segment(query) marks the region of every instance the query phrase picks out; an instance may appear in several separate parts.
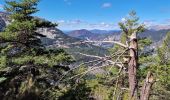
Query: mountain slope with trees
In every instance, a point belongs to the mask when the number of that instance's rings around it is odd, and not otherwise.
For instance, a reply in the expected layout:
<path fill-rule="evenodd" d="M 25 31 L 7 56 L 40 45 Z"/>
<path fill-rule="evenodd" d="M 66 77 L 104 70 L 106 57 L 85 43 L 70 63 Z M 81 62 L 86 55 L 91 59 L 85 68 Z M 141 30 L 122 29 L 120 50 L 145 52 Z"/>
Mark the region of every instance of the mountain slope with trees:
<path fill-rule="evenodd" d="M 123 22 L 122 20 L 119 24 L 121 31 L 120 40 L 89 40 L 91 39 L 82 40 L 68 36 L 56 28 L 57 24 L 52 23 L 46 20 L 32 16 L 38 11 L 37 6 L 40 0 L 7 0 L 6 3 L 5 8 L 8 13 L 1 13 L 0 19 L 1 23 L 0 42 L 0 98 L 3 100 L 169 100 L 170 94 L 169 67 L 170 69 L 170 32 L 165 31 L 157 36 L 153 37 L 161 41 L 159 47 L 155 47 L 155 51 L 146 48 L 155 42 L 154 40 L 147 35 L 143 35 L 146 30 L 147 32 L 145 25 L 140 23 L 135 11 L 130 12 Z M 110 53 L 106 56 L 107 50 L 93 45 L 91 45 L 97 43 L 111 43 L 115 46 L 109 49 Z M 75 61 L 72 56 L 74 54 L 77 58 L 75 67 L 70 65 Z M 81 63 L 77 61 L 82 59 L 77 55 L 88 57 Z M 161 40 L 160 35 L 164 37 Z"/>
<path fill-rule="evenodd" d="M 61 48 L 66 50 L 69 54 L 73 54 L 76 60 L 80 61 L 81 62 L 86 61 L 91 58 L 78 54 L 79 52 L 81 53 L 85 53 L 90 54 L 103 56 L 108 54 L 108 50 L 104 48 L 87 43 L 83 44 L 77 44 L 75 45 L 71 43 L 80 42 L 83 40 L 77 38 L 71 37 L 65 34 L 60 30 L 55 27 L 44 28 L 44 27 L 42 28 L 38 28 L 37 31 L 38 32 L 43 35 L 45 35 L 45 37 L 40 37 L 43 45 L 48 48 Z M 3 30 L 5 26 L 9 24 L 10 22 L 9 17 L 9 13 L 1 12 L 0 15 L 0 30 Z M 46 21 L 49 22 L 46 20 L 35 17 L 36 18 L 42 21 Z M 96 51 L 93 51 L 94 50 Z"/>

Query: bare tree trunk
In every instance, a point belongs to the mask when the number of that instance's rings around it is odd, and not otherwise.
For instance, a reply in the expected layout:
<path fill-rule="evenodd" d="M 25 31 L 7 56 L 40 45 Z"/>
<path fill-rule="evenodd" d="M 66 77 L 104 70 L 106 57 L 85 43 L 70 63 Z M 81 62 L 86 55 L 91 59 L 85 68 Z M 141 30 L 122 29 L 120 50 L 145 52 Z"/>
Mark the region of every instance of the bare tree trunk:
<path fill-rule="evenodd" d="M 137 39 L 137 35 L 135 31 L 130 37 L 130 45 L 129 47 L 130 51 L 129 49 L 130 53 L 130 60 L 128 64 L 128 68 L 129 80 L 130 97 L 130 100 L 137 100 L 138 96 L 137 95 L 137 85 L 138 83 L 136 77 L 137 70 L 138 64 L 137 65 L 138 61 L 138 50 Z"/>
<path fill-rule="evenodd" d="M 149 98 L 150 90 L 154 82 L 153 78 L 153 74 L 150 72 L 148 72 L 148 73 L 143 86 L 141 90 L 140 99 L 141 100 L 149 100 Z"/>

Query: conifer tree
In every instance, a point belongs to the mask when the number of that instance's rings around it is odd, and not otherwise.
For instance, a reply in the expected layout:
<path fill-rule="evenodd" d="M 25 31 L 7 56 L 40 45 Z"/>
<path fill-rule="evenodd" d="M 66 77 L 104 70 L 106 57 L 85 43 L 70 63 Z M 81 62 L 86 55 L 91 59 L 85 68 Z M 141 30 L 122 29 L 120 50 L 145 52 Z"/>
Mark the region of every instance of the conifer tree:
<path fill-rule="evenodd" d="M 149 56 L 142 53 L 142 52 L 146 46 L 148 46 L 152 43 L 150 39 L 146 38 L 140 38 L 139 36 L 139 32 L 141 35 L 143 31 L 144 33 L 145 27 L 145 25 L 143 24 L 139 24 L 138 20 L 140 19 L 136 16 L 136 12 L 135 11 L 131 11 L 128 16 L 123 21 L 119 23 L 119 25 L 122 31 L 121 42 L 122 43 L 128 45 L 128 49 L 121 58 L 124 63 L 124 66 L 127 66 L 128 73 L 129 93 L 130 91 L 129 98 L 127 99 L 137 100 L 139 96 L 139 94 L 138 96 L 139 90 L 138 81 L 140 81 L 140 69 L 139 67 L 142 63 L 140 59 L 143 55 L 143 58 Z M 127 85 L 125 81 L 126 81 L 126 75 L 123 75 L 121 78 L 121 83 L 119 83 L 120 87 L 122 87 L 126 86 Z M 127 49 L 118 45 L 116 45 L 113 49 L 112 53 L 113 52 L 120 50 L 118 51 L 123 50 Z M 141 98 L 140 98 L 141 100 L 143 99 Z M 123 99 L 123 94 L 122 97 Z M 122 86 L 123 84 L 124 86 Z M 128 55 L 130 56 L 127 56 Z"/>
<path fill-rule="evenodd" d="M 150 71 L 151 69 L 153 73 L 154 71 L 155 76 L 157 81 L 156 82 L 153 86 L 152 94 L 153 94 L 151 98 L 151 99 L 156 100 L 160 99 L 167 100 L 169 99 L 170 91 L 169 87 L 170 85 L 170 80 L 169 82 L 170 78 L 169 76 L 170 72 L 170 32 L 168 32 L 165 38 L 164 38 L 160 47 L 158 47 L 157 52 L 157 57 L 156 55 L 153 59 L 152 57 L 154 63 L 149 69 Z"/>
<path fill-rule="evenodd" d="M 62 50 L 49 50 L 44 47 L 41 42 L 41 37 L 46 37 L 36 31 L 40 28 L 47 28 L 54 27 L 57 25 L 48 21 L 37 18 L 31 15 L 37 12 L 37 5 L 39 0 L 12 0 L 6 1 L 5 9 L 9 14 L 9 18 L 11 22 L 4 30 L 4 31 L 0 33 L 0 89 L 0 97 L 5 100 L 8 99 L 25 99 L 29 100 L 36 99 L 40 99 L 48 96 L 43 93 L 49 92 L 56 85 L 55 83 L 62 71 L 68 69 L 68 67 L 60 65 L 63 63 L 67 64 L 68 62 L 72 61 L 71 57 L 67 53 Z"/>

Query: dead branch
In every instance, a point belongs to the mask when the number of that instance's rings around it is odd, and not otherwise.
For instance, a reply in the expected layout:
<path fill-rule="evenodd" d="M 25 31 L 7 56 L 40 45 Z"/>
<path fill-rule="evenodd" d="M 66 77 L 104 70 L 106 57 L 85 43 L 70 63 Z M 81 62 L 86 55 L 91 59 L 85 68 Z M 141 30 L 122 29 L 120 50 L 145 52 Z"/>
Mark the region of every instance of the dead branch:
<path fill-rule="evenodd" d="M 117 41 L 83 41 L 86 43 L 113 43 L 121 46 L 127 48 L 129 46 L 127 45 L 126 45 Z"/>
<path fill-rule="evenodd" d="M 154 78 L 152 73 L 149 71 L 146 78 L 143 86 L 141 92 L 140 100 L 149 100 L 150 90 L 154 82 Z"/>
<path fill-rule="evenodd" d="M 116 44 L 125 48 L 128 48 L 128 45 L 126 45 L 117 41 L 92 41 L 88 40 L 90 41 L 81 41 L 73 43 L 67 44 L 68 45 L 75 45 L 79 44 L 92 43 L 112 43 Z"/>
<path fill-rule="evenodd" d="M 72 79 L 83 74 L 87 74 L 87 73 L 100 68 L 106 67 L 110 65 L 112 65 L 108 63 L 108 64 L 103 65 L 101 66 L 93 67 L 90 69 L 82 73 L 76 75 L 68 79 Z M 115 64 L 120 62 L 114 62 Z"/>
<path fill-rule="evenodd" d="M 83 65 L 91 63 L 102 60 L 100 59 L 96 59 L 98 60 L 94 60 L 86 62 L 85 62 L 81 64 L 76 67 L 73 68 L 66 72 L 67 73 L 62 74 L 62 77 L 56 82 L 58 83 L 70 72 L 82 66 Z"/>
<path fill-rule="evenodd" d="M 94 55 L 90 55 L 78 52 L 77 54 L 79 54 L 85 56 L 94 58 L 103 59 L 103 60 L 106 59 L 111 59 L 111 57 L 107 56 L 103 57 Z"/>
<path fill-rule="evenodd" d="M 89 70 L 86 71 L 82 73 L 76 75 L 68 79 L 72 79 L 83 74 L 87 73 L 100 68 L 108 66 L 110 64 L 107 64 L 102 66 L 96 67 L 94 67 Z"/>
<path fill-rule="evenodd" d="M 90 68 L 91 69 L 103 62 L 104 61 L 101 61 L 97 63 Z M 84 74 L 80 76 L 78 80 L 79 80 L 83 77 L 89 72 L 87 70 L 85 74 L 84 72 Z"/>
<path fill-rule="evenodd" d="M 120 58 L 127 50 L 127 49 L 123 51 L 124 52 L 120 54 L 117 58 L 115 62 L 117 62 Z M 115 65 L 111 60 L 109 61 L 113 63 L 113 65 L 110 69 L 109 71 L 111 71 L 112 67 Z"/>

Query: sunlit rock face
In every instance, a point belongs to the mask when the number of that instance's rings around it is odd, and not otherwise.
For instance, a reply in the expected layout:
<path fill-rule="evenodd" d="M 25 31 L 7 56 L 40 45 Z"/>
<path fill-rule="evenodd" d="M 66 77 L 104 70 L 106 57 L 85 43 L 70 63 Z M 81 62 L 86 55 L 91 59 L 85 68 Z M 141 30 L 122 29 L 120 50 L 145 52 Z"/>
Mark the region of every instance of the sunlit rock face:
<path fill-rule="evenodd" d="M 69 36 L 68 36 L 58 29 L 54 27 L 50 28 L 41 28 L 36 31 L 41 34 L 46 36 L 47 37 L 43 37 L 41 38 L 42 42 L 45 46 L 54 45 L 56 47 L 58 46 L 56 45 L 62 44 L 68 42 L 74 42 L 78 40 L 73 38 Z M 6 25 L 10 24 L 9 15 L 8 13 L 4 12 L 0 12 L 0 31 L 4 31 L 2 30 L 4 29 Z"/>

